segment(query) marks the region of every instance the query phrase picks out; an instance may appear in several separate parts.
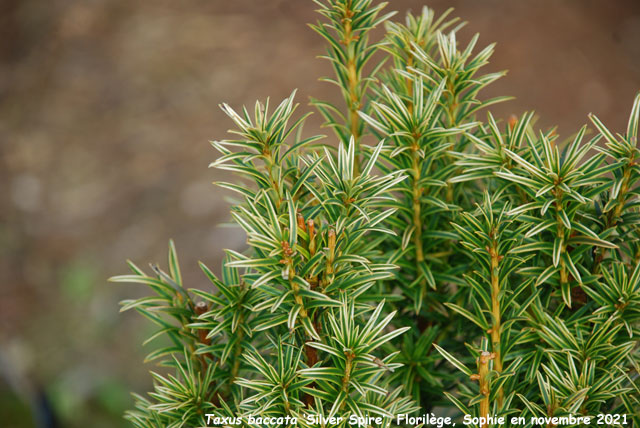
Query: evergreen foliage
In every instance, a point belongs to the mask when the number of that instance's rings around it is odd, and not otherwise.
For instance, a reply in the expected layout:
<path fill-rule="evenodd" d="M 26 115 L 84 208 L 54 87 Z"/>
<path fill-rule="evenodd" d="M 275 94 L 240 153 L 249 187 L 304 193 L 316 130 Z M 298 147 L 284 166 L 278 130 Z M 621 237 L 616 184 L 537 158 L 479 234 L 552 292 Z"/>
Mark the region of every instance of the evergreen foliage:
<path fill-rule="evenodd" d="M 298 418 L 298 426 L 311 426 L 308 416 L 344 416 L 343 422 L 324 426 L 346 426 L 349 416 L 380 416 L 391 427 L 397 414 L 435 411 L 451 414 L 514 416 L 537 417 L 573 415 L 626 414 L 628 425 L 640 423 L 639 337 L 640 305 L 640 217 L 638 191 L 640 153 L 637 149 L 640 95 L 635 98 L 625 134 L 612 133 L 596 116 L 589 116 L 595 129 L 584 127 L 565 142 L 552 130 L 535 130 L 532 111 L 501 121 L 485 109 L 509 97 L 485 99 L 480 92 L 505 73 L 484 73 L 494 47 L 477 48 L 479 36 L 459 45 L 456 34 L 463 24 L 448 12 L 438 18 L 427 8 L 398 24 L 373 0 L 318 0 L 321 21 L 311 27 L 326 39 L 335 77 L 324 79 L 338 86 L 346 103 L 341 107 L 319 100 L 311 101 L 337 136 L 337 145 L 322 136 L 301 137 L 305 116 L 296 114 L 295 92 L 270 112 L 269 101 L 237 111 L 225 104 L 221 107 L 235 125 L 234 139 L 212 142 L 219 155 L 211 166 L 237 174 L 237 182 L 216 183 L 238 195 L 231 215 L 247 235 L 247 251 L 227 251 L 220 279 L 202 263 L 201 267 L 212 286 L 204 291 L 183 284 L 174 244 L 169 247 L 168 273 L 153 264 L 149 275 L 129 261 L 131 273 L 111 280 L 146 284 L 152 296 L 123 302 L 122 310 L 135 309 L 159 327 L 149 341 L 163 340 L 146 358 L 165 368 L 154 374 L 154 391 L 145 397 L 136 395 L 136 408 L 126 415 L 136 427 L 205 427 L 210 417 L 286 416 Z M 385 38 L 372 43 L 369 31 L 384 24 Z M 279 424 L 252 424 L 245 418 L 240 426 L 275 426 Z"/>

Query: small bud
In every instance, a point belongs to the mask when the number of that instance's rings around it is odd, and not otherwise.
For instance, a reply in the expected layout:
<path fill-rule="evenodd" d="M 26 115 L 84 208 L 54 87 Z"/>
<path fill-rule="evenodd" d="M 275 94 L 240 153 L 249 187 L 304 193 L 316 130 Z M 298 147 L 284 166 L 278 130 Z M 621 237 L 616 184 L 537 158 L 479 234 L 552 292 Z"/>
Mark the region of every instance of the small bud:
<path fill-rule="evenodd" d="M 508 122 L 509 130 L 513 130 L 517 124 L 518 123 L 518 119 L 515 115 L 511 114 L 508 120 Z"/>
<path fill-rule="evenodd" d="M 201 315 L 205 313 L 209 310 L 208 304 L 207 303 L 203 301 L 199 301 L 195 306 L 195 312 L 197 315 Z"/>
<path fill-rule="evenodd" d="M 483 351 L 480 356 L 479 358 L 479 362 L 481 365 L 485 365 L 488 364 L 489 361 L 494 359 L 496 356 L 496 354 L 494 353 L 490 353 L 486 351 Z"/>
<path fill-rule="evenodd" d="M 281 244 L 282 249 L 284 257 L 286 258 L 291 257 L 294 253 L 293 249 L 292 249 L 287 241 L 282 241 Z"/>
<path fill-rule="evenodd" d="M 333 268 L 333 264 L 335 256 L 336 238 L 335 230 L 331 228 L 328 233 L 328 253 L 326 259 L 326 272 L 330 275 L 334 273 Z"/>
<path fill-rule="evenodd" d="M 297 213 L 297 224 L 299 228 L 303 231 L 306 231 L 305 223 L 303 215 L 301 213 Z"/>
<path fill-rule="evenodd" d="M 335 250 L 336 242 L 336 234 L 334 229 L 330 229 L 328 233 L 328 247 L 331 253 L 333 254 Z"/>
<path fill-rule="evenodd" d="M 315 234 L 315 230 L 314 223 L 312 219 L 309 219 L 307 222 L 309 238 L 309 251 L 312 257 L 315 254 L 316 250 Z"/>

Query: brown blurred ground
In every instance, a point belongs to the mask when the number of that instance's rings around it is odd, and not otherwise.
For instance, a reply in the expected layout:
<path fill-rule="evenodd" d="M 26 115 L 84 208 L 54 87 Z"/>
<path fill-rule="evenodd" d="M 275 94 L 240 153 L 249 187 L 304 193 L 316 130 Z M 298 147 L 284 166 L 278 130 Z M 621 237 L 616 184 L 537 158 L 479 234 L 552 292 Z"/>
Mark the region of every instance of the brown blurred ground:
<path fill-rule="evenodd" d="M 206 286 L 195 262 L 199 259 L 216 268 L 224 248 L 243 248 L 244 237 L 236 230 L 217 226 L 229 219 L 227 202 L 210 182 L 224 177 L 206 167 L 216 154 L 206 141 L 223 138 L 230 125 L 217 106 L 221 101 L 237 106 L 270 96 L 277 101 L 299 87 L 298 99 L 306 110 L 309 94 L 340 103 L 334 88 L 316 79 L 331 72 L 327 63 L 314 57 L 323 53 L 324 43 L 305 24 L 317 19 L 312 1 L 217 0 L 153 1 L 131 0 L 58 1 L 4 0 L 0 3 L 0 318 L 0 370 L 43 387 L 66 426 L 121 426 L 120 412 L 131 404 L 126 391 L 144 391 L 148 383 L 140 343 L 150 328 L 133 314 L 118 315 L 118 300 L 138 295 L 143 291 L 105 283 L 106 276 L 125 272 L 124 259 L 131 258 L 142 266 L 165 259 L 167 239 L 175 238 L 188 286 Z M 640 88 L 640 1 L 463 0 L 427 2 L 440 13 L 451 5 L 468 24 L 459 37 L 464 42 L 479 31 L 482 44 L 499 43 L 490 69 L 511 71 L 485 95 L 510 94 L 518 99 L 493 109 L 499 117 L 535 108 L 543 126 L 558 124 L 563 135 L 573 133 L 593 111 L 615 130 L 622 130 L 634 95 Z M 419 12 L 423 1 L 393 0 L 390 7 L 404 12 L 409 9 Z M 28 420 L 19 418 L 8 426 L 30 426 Z M 309 120 L 307 130 L 318 129 L 319 117 Z"/>

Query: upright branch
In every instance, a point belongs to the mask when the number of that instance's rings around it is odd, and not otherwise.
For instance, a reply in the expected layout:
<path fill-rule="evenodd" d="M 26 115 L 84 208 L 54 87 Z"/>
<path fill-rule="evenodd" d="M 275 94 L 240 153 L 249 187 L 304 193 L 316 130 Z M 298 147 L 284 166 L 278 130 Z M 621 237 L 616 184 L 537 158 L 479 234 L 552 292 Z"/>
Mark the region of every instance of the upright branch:
<path fill-rule="evenodd" d="M 626 235 L 625 230 L 637 230 L 632 218 L 622 215 L 626 212 L 631 213 L 632 202 L 638 196 L 635 194 L 640 178 L 639 164 L 640 160 L 640 151 L 637 146 L 638 138 L 638 129 L 640 118 L 640 92 L 635 98 L 625 134 L 614 136 L 596 116 L 590 115 L 589 117 L 605 141 L 605 146 L 602 150 L 613 163 L 623 166 L 613 171 L 613 184 L 608 194 L 603 194 L 601 198 L 602 205 L 598 207 L 599 214 L 602 219 L 602 228 L 605 233 L 622 236 Z M 592 270 L 596 274 L 601 272 L 601 264 L 607 253 L 607 248 L 599 248 L 596 255 Z M 640 252 L 632 245 L 627 244 L 626 250 L 631 252 L 631 257 L 635 260 L 640 260 Z"/>
<path fill-rule="evenodd" d="M 383 86 L 381 92 L 381 101 L 372 103 L 374 115 L 360 114 L 381 138 L 389 139 L 393 145 L 393 150 L 383 156 L 389 164 L 385 169 L 390 171 L 401 169 L 409 171 L 410 180 L 402 184 L 402 193 L 404 210 L 398 213 L 398 218 L 394 223 L 401 226 L 401 246 L 405 249 L 411 241 L 414 266 L 412 270 L 414 276 L 410 278 L 410 287 L 416 289 L 415 308 L 419 312 L 426 294 L 426 286 L 436 289 L 435 277 L 426 259 L 423 236 L 424 224 L 426 216 L 425 211 L 436 204 L 445 210 L 450 208 L 435 198 L 444 182 L 433 177 L 440 172 L 433 170 L 439 157 L 443 155 L 445 147 L 438 144 L 439 140 L 446 136 L 459 134 L 471 128 L 474 124 L 465 125 L 455 128 L 443 128 L 439 121 L 439 104 L 444 88 L 444 81 L 432 88 L 428 87 L 420 75 L 411 75 L 413 88 L 411 102 L 411 110 L 399 95 L 392 92 L 391 88 Z M 429 196 L 425 202 L 425 194 Z"/>
<path fill-rule="evenodd" d="M 607 184 L 606 174 L 616 167 L 609 165 L 602 166 L 605 154 L 598 154 L 590 158 L 585 162 L 581 162 L 597 142 L 597 137 L 586 143 L 582 142 L 587 127 L 583 127 L 561 153 L 554 141 L 556 137 L 553 133 L 541 134 L 538 140 L 528 139 L 528 148 L 517 153 L 510 150 L 504 150 L 519 168 L 503 169 L 494 173 L 497 177 L 515 183 L 534 201 L 512 209 L 511 214 L 528 214 L 520 217 L 530 228 L 523 236 L 533 242 L 520 248 L 522 253 L 539 251 L 550 257 L 550 264 L 541 271 L 533 270 L 528 271 L 535 276 L 538 284 L 553 280 L 558 284 L 563 301 L 568 308 L 572 307 L 572 286 L 582 284 L 582 273 L 577 267 L 584 256 L 584 246 L 595 247 L 616 248 L 616 245 L 606 239 L 607 235 L 602 233 L 598 234 L 584 224 L 589 217 L 586 211 L 592 198 L 600 192 L 601 186 Z"/>
<path fill-rule="evenodd" d="M 336 77 L 321 79 L 339 86 L 345 102 L 346 114 L 342 113 L 340 109 L 327 102 L 313 99 L 312 101 L 326 120 L 326 126 L 333 128 L 340 140 L 346 144 L 350 138 L 354 139 L 356 150 L 356 170 L 360 169 L 360 142 L 365 128 L 358 112 L 367 111 L 366 94 L 369 86 L 377 72 L 384 63 L 380 62 L 366 75 L 365 67 L 380 45 L 379 43 L 369 43 L 369 32 L 396 13 L 394 12 L 379 16 L 386 3 L 373 4 L 372 0 L 313 0 L 320 6 L 319 13 L 325 17 L 326 22 L 319 22 L 311 27 L 329 42 L 326 58 L 331 62 Z"/>
<path fill-rule="evenodd" d="M 464 49 L 458 46 L 456 34 L 458 27 L 445 34 L 441 32 L 436 32 L 437 48 L 432 52 L 426 51 L 417 44 L 413 44 L 413 52 L 416 58 L 422 66 L 415 68 L 415 72 L 438 81 L 443 80 L 445 84 L 443 95 L 443 122 L 446 127 L 453 128 L 474 122 L 476 113 L 482 108 L 511 99 L 510 97 L 501 96 L 485 100 L 479 99 L 478 95 L 480 91 L 504 75 L 505 71 L 486 74 L 480 74 L 481 68 L 487 65 L 494 50 L 494 44 L 490 44 L 474 55 L 473 52 L 479 38 L 477 33 Z M 447 166 L 453 163 L 452 152 L 462 152 L 468 143 L 466 138 L 449 137 L 441 143 L 448 146 L 446 152 Z M 455 182 L 447 180 L 447 186 L 445 190 L 445 201 L 451 204 L 454 200 Z M 449 178 L 455 177 L 456 168 L 449 168 Z"/>
<path fill-rule="evenodd" d="M 285 130 L 282 138 L 275 130 L 285 129 L 290 113 L 278 115 L 279 109 L 270 118 L 257 107 L 255 118 L 237 118 L 230 108 L 226 109 L 239 126 L 245 141 L 224 141 L 215 143 L 215 147 L 224 155 L 212 165 L 223 169 L 241 173 L 256 182 L 258 190 L 223 184 L 244 196 L 244 202 L 233 208 L 232 216 L 247 234 L 249 250 L 243 253 L 228 250 L 231 260 L 226 263 L 227 267 L 245 270 L 244 279 L 250 289 L 254 290 L 263 298 L 249 307 L 257 315 L 254 331 L 276 330 L 282 338 L 292 339 L 292 346 L 300 346 L 306 368 L 315 369 L 322 360 L 318 352 L 327 341 L 327 317 L 331 315 L 331 308 L 357 303 L 362 306 L 370 297 L 363 293 L 376 282 L 392 275 L 393 265 L 373 263 L 367 256 L 372 252 L 366 236 L 370 233 L 390 233 L 381 224 L 394 210 L 379 211 L 376 207 L 389 191 L 406 178 L 401 170 L 379 177 L 372 172 L 383 147 L 383 142 L 371 149 L 371 157 L 361 170 L 356 170 L 356 142 L 352 137 L 347 145 L 340 143 L 335 157 L 328 149 L 299 158 L 286 144 L 284 137 L 290 133 Z M 315 389 L 326 390 L 326 386 L 318 381 L 312 381 L 301 392 L 301 398 L 309 410 L 322 411 L 327 395 L 325 390 L 319 403 Z M 279 159 L 276 193 L 270 182 L 270 159 Z M 351 385 L 352 370 L 348 366 L 343 377 L 345 385 Z M 265 150 L 266 141 L 279 142 L 270 150 Z M 288 399 L 282 407 L 290 410 L 291 403 Z M 264 165 L 253 163 L 254 159 L 264 159 Z M 289 99 L 280 105 L 288 105 L 293 101 Z M 232 371 L 232 379 L 237 379 L 237 373 Z M 240 146 L 239 151 L 229 149 Z"/>
<path fill-rule="evenodd" d="M 424 63 L 416 60 L 414 52 L 414 45 L 430 56 L 434 56 L 434 51 L 437 47 L 437 33 L 448 31 L 455 32 L 464 25 L 459 18 L 447 19 L 453 9 L 449 9 L 436 19 L 434 10 L 425 6 L 419 15 L 407 14 L 404 24 L 391 21 L 385 21 L 386 37 L 386 43 L 380 47 L 389 54 L 393 62 L 393 70 L 385 70 L 381 72 L 382 78 L 388 86 L 392 87 L 396 93 L 406 95 L 406 102 L 408 110 L 412 114 L 414 89 L 414 78 L 410 75 L 415 74 L 414 69 L 419 68 L 424 72 L 427 68 Z"/>
<path fill-rule="evenodd" d="M 478 204 L 476 211 L 462 213 L 459 224 L 453 224 L 462 244 L 472 261 L 473 275 L 467 275 L 465 279 L 471 290 L 470 299 L 476 308 L 483 304 L 491 315 L 492 322 L 490 325 L 478 314 L 474 316 L 463 308 L 453 303 L 447 303 L 448 307 L 466 317 L 490 335 L 490 348 L 494 357 L 493 370 L 499 375 L 503 374 L 506 357 L 503 350 L 511 347 L 509 334 L 503 338 L 503 317 L 507 316 L 506 320 L 518 318 L 517 312 L 510 308 L 504 308 L 502 303 L 507 295 L 522 291 L 527 286 L 526 282 L 515 287 L 511 285 L 514 270 L 527 261 L 516 255 L 513 250 L 517 248 L 521 242 L 522 227 L 515 227 L 516 218 L 507 214 L 508 207 L 485 192 L 482 204 Z M 503 387 L 501 383 L 497 390 L 497 407 L 502 408 L 504 397 Z"/>

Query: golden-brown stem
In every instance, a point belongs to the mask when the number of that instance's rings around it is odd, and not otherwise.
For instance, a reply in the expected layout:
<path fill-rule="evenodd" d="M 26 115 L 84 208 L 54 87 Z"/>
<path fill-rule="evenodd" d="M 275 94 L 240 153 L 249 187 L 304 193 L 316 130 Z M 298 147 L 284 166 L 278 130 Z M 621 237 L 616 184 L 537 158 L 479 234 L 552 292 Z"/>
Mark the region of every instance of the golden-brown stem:
<path fill-rule="evenodd" d="M 344 392 L 348 392 L 348 386 L 350 381 L 352 368 L 352 363 L 355 356 L 352 352 L 348 351 L 346 353 L 345 351 L 346 357 L 345 368 L 345 372 L 344 376 L 342 380 L 342 388 Z"/>
<path fill-rule="evenodd" d="M 270 183 L 276 195 L 275 205 L 277 210 L 279 210 L 281 204 L 283 199 L 282 195 L 280 192 L 280 187 L 276 176 L 274 172 L 275 162 L 270 151 L 264 154 L 265 158 L 265 163 Z"/>
<path fill-rule="evenodd" d="M 447 86 L 449 93 L 447 101 L 448 103 L 447 112 L 449 120 L 449 127 L 452 128 L 456 127 L 456 109 L 458 108 L 457 97 L 453 83 L 448 79 Z M 447 203 L 452 203 L 454 199 L 454 183 L 447 182 L 446 193 L 446 199 Z M 453 151 L 456 143 L 452 142 L 449 147 L 449 151 Z M 445 155 L 454 163 L 454 160 L 450 154 Z"/>
<path fill-rule="evenodd" d="M 294 274 L 290 273 L 290 279 L 289 277 L 290 286 L 292 290 L 294 298 L 295 303 L 301 306 L 301 308 L 299 313 L 302 318 L 308 318 L 308 312 L 304 306 L 304 302 L 299 294 L 300 289 L 298 284 L 293 279 L 293 275 Z"/>
<path fill-rule="evenodd" d="M 631 160 L 625 167 L 622 180 L 623 182 L 619 191 L 617 199 L 617 203 L 615 209 L 608 214 L 606 218 L 605 230 L 616 225 L 621 214 L 626 201 L 626 196 L 629 189 L 629 183 L 632 169 L 635 164 L 634 158 L 632 156 Z M 600 272 L 600 264 L 606 255 L 607 249 L 599 246 L 592 271 L 595 275 Z"/>
<path fill-rule="evenodd" d="M 484 351 L 477 360 L 478 368 L 479 391 L 484 397 L 480 403 L 480 416 L 485 418 L 489 416 L 490 408 L 490 395 L 489 372 L 489 361 L 495 358 L 495 354 Z M 485 428 L 489 425 L 486 423 L 481 426 L 481 428 Z"/>
<path fill-rule="evenodd" d="M 421 200 L 422 190 L 419 185 L 420 175 L 420 169 L 416 143 L 412 149 L 413 168 L 412 166 L 413 182 L 413 211 L 414 243 L 416 250 L 416 260 L 418 264 L 424 260 L 422 237 L 421 205 Z"/>
<path fill-rule="evenodd" d="M 408 95 L 409 100 L 412 100 L 413 98 L 413 82 L 411 79 L 407 78 L 406 80 L 406 84 Z M 409 71 L 409 68 L 413 66 L 413 57 L 411 52 L 407 51 L 407 57 L 408 55 L 406 67 L 407 71 Z M 413 102 L 409 101 L 408 105 L 408 110 L 410 115 L 414 114 L 413 113 Z"/>
<path fill-rule="evenodd" d="M 565 261 L 562 257 L 563 253 L 566 251 L 565 232 L 565 227 L 561 217 L 560 212 L 564 209 L 562 201 L 562 191 L 556 187 L 556 203 L 555 201 L 556 209 L 557 237 L 563 240 L 562 245 L 560 249 L 560 282 L 561 288 L 569 282 L 569 278 Z"/>
<path fill-rule="evenodd" d="M 491 292 L 492 308 L 493 324 L 491 330 L 492 349 L 495 355 L 494 368 L 497 372 L 501 373 L 503 369 L 502 363 L 501 346 L 501 310 L 499 296 L 500 292 L 499 271 L 499 263 L 501 258 L 497 250 L 497 243 L 494 241 L 490 249 L 491 263 Z M 502 407 L 503 397 L 503 390 L 500 386 L 498 393 L 498 405 Z"/>
<path fill-rule="evenodd" d="M 345 52 L 347 57 L 347 61 L 345 65 L 347 70 L 348 88 L 348 125 L 354 140 L 356 156 L 355 159 L 355 171 L 359 172 L 359 143 L 360 141 L 359 128 L 360 119 L 358 114 L 361 104 L 361 100 L 358 93 L 359 81 L 354 53 L 354 49 L 351 48 L 351 44 L 358 40 L 358 36 L 354 35 L 352 31 L 352 17 L 354 13 L 351 9 L 351 1 L 347 1 L 346 7 L 343 18 L 344 26 L 344 40 L 341 41 L 345 46 Z"/>
<path fill-rule="evenodd" d="M 240 366 L 240 357 L 243 351 L 242 342 L 244 334 L 244 330 L 242 328 L 238 328 L 236 336 L 237 336 L 237 341 L 235 345 L 234 354 L 234 360 L 231 372 L 230 380 L 227 384 L 232 385 L 238 375 Z M 240 315 L 238 323 L 238 327 L 242 324 L 244 320 L 244 316 Z"/>

